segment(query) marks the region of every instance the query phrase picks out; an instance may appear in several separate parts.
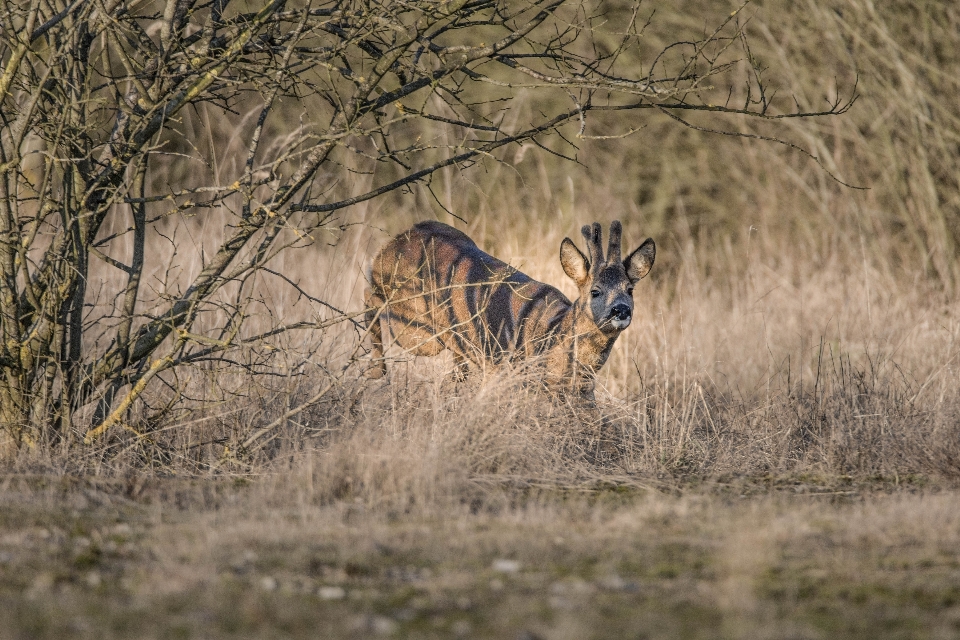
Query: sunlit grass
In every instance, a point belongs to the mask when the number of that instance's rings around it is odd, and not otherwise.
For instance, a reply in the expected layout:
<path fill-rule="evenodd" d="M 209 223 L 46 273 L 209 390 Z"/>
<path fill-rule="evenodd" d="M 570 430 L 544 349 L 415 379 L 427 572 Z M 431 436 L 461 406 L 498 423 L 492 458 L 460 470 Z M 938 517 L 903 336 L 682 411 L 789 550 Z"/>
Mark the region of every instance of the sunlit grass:
<path fill-rule="evenodd" d="M 623 220 L 625 251 L 651 236 L 658 242 L 657 264 L 636 289 L 636 316 L 599 377 L 600 423 L 538 390 L 536 369 L 489 369 L 455 384 L 449 356 L 416 360 L 394 350 L 388 378 L 372 383 L 363 379 L 362 329 L 349 323 L 293 335 L 256 352 L 254 372 L 217 363 L 182 372 L 176 386 L 187 392 L 170 417 L 150 418 L 174 393 L 161 385 L 100 445 L 23 453 L 0 480 L 0 634 L 15 637 L 214 637 L 291 636 L 366 637 L 378 633 L 412 637 L 953 637 L 960 624 L 957 481 L 960 470 L 960 307 L 956 302 L 959 187 L 955 171 L 960 123 L 950 108 L 960 100 L 957 11 L 940 3 L 761 3 L 751 6 L 752 53 L 776 75 L 782 101 L 793 95 L 808 110 L 857 83 L 860 100 L 843 118 L 772 125 L 695 120 L 721 128 L 781 136 L 820 158 L 821 165 L 785 145 L 705 134 L 652 113 L 637 134 L 619 141 L 581 141 L 577 166 L 527 146 L 468 170 L 440 174 L 431 185 L 438 200 L 422 189 L 354 207 L 310 247 L 279 257 L 270 267 L 342 311 L 360 310 L 368 260 L 392 235 L 423 219 L 440 219 L 468 232 L 483 249 L 573 296 L 558 259 L 560 241 L 592 221 Z M 202 256 L 222 238 L 226 216 L 161 222 L 146 277 L 157 299 L 201 270 Z M 659 9 L 646 35 L 651 50 L 715 22 L 729 7 L 687 2 Z M 264 276 L 250 326 L 336 314 Z M 333 190 L 361 189 L 372 176 L 354 174 Z M 224 144 L 221 170 L 229 174 L 230 148 Z M 121 277 L 106 267 L 91 278 Z M 214 124 L 211 139 L 230 138 Z M 110 254 L 126 260 L 120 242 Z"/>

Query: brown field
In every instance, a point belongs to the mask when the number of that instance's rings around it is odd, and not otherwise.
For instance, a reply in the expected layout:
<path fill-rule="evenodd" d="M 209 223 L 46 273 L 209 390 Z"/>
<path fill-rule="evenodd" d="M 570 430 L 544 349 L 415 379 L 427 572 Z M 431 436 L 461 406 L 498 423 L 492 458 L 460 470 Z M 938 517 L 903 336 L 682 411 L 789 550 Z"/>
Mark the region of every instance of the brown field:
<path fill-rule="evenodd" d="M 7 465 L 0 479 L 0 637 L 21 638 L 370 638 L 952 638 L 960 636 L 960 177 L 960 10 L 945 2 L 808 2 L 751 4 L 752 50 L 781 91 L 809 110 L 856 85 L 860 98 L 846 115 L 826 119 L 764 123 L 702 118 L 696 124 L 783 138 L 819 157 L 823 167 L 786 145 L 696 131 L 652 112 L 630 138 L 584 142 L 577 166 L 531 148 L 512 149 L 468 172 L 438 175 L 433 189 L 459 222 L 419 191 L 376 200 L 349 209 L 326 241 L 278 260 L 272 267 L 341 310 L 361 309 L 365 266 L 384 241 L 419 219 L 441 219 L 467 231 L 485 250 L 572 295 L 558 259 L 559 243 L 585 223 L 621 219 L 629 249 L 651 235 L 658 243 L 657 265 L 636 290 L 637 313 L 600 376 L 597 396 L 607 429 L 538 391 L 523 369 L 481 371 L 460 385 L 451 380 L 452 358 L 414 359 L 396 351 L 387 379 L 365 381 L 354 326 L 290 339 L 272 351 L 269 374 L 196 370 L 180 381 L 190 399 L 166 422 L 142 421 L 95 446 L 27 453 Z M 660 7 L 647 33 L 651 50 L 717 23 L 734 5 L 688 1 Z M 199 268 L 199 249 L 218 238 L 216 220 L 186 222 L 179 258 L 184 280 Z M 293 317 L 311 305 L 265 285 L 266 307 Z M 160 273 L 171 248 L 156 252 Z"/>

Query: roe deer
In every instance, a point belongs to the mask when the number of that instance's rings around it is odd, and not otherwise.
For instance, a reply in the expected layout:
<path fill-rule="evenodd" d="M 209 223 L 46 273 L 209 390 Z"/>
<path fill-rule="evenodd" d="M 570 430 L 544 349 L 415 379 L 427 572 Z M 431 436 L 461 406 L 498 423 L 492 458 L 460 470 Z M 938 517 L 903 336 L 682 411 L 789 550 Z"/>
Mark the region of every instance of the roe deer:
<path fill-rule="evenodd" d="M 590 257 L 585 256 L 568 237 L 561 242 L 560 259 L 564 272 L 575 281 L 581 296 L 572 304 L 558 289 L 537 281 L 482 251 L 466 234 L 439 222 L 422 222 L 391 240 L 373 260 L 366 298 L 366 318 L 375 366 L 366 375 L 377 379 L 386 373 L 383 349 L 386 329 L 399 345 L 416 355 L 436 355 L 446 348 L 453 352 L 459 378 L 465 373 L 467 360 L 478 364 L 542 355 L 546 366 L 546 384 L 561 395 L 571 391 L 588 400 L 593 400 L 594 375 L 604 364 L 618 335 L 630 324 L 634 307 L 633 286 L 651 270 L 655 259 L 655 242 L 648 238 L 625 259 L 621 261 L 621 223 L 612 222 L 607 255 L 603 258 L 600 223 L 582 227 Z"/>

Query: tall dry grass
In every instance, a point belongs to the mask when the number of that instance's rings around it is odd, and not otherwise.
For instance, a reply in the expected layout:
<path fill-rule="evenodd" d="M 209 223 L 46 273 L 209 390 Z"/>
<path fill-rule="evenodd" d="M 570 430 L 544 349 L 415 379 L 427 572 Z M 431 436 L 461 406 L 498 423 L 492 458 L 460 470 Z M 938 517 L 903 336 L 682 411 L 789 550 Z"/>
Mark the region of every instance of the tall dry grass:
<path fill-rule="evenodd" d="M 636 321 L 620 339 L 598 382 L 606 427 L 537 392 L 524 371 L 485 370 L 461 386 L 449 381 L 450 359 L 421 360 L 395 353 L 388 380 L 371 384 L 359 377 L 358 340 L 363 331 L 351 325 L 290 338 L 262 354 L 260 374 L 196 369 L 176 382 L 190 391 L 171 420 L 130 422 L 138 432 L 117 432 L 108 443 L 63 460 L 58 452 L 17 463 L 107 473 L 258 474 L 278 469 L 302 479 L 317 501 L 358 500 L 399 509 L 445 504 L 497 505 L 531 491 L 580 488 L 606 483 L 643 485 L 740 478 L 828 484 L 861 481 L 954 483 L 960 468 L 958 369 L 960 310 L 956 298 L 960 189 L 956 172 L 960 92 L 958 10 L 940 3 L 758 2 L 749 8 L 752 51 L 780 88 L 777 100 L 812 110 L 855 85 L 860 98 L 848 114 L 828 119 L 774 123 L 692 118 L 694 124 L 749 134 L 776 135 L 820 159 L 820 165 L 790 146 L 687 129 L 662 114 L 646 117 L 638 134 L 618 140 L 582 141 L 577 166 L 530 147 L 515 148 L 468 171 L 448 171 L 431 183 L 440 203 L 422 190 L 365 203 L 343 212 L 339 227 L 307 249 L 280 257 L 271 266 L 339 309 L 360 309 L 367 261 L 388 238 L 420 219 L 437 218 L 463 229 L 489 252 L 574 296 L 557 260 L 560 241 L 587 222 L 621 219 L 629 249 L 651 235 L 660 246 L 653 274 L 636 288 Z M 224 232 L 219 217 L 163 222 L 177 242 L 157 240 L 153 279 L 173 287 L 201 268 L 198 256 Z M 658 9 L 644 37 L 650 52 L 718 22 L 733 5 L 683 2 Z M 262 307 L 271 320 L 329 313 L 264 278 Z M 195 144 L 221 145 L 228 174 L 230 130 L 197 117 Z M 375 175 L 356 175 L 335 189 L 361 190 Z M 283 417 L 327 388 L 309 410 Z M 158 387 L 151 402 L 159 403 L 173 394 Z"/>

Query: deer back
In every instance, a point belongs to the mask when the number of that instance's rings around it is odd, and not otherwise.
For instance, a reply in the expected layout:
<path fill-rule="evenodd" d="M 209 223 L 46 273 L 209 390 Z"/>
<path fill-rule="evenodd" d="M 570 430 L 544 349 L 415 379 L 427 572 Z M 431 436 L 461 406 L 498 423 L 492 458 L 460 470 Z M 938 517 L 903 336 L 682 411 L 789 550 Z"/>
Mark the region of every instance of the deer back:
<path fill-rule="evenodd" d="M 380 318 L 387 322 L 394 337 L 400 345 L 419 354 L 428 355 L 447 348 L 479 365 L 486 360 L 498 362 L 515 354 L 525 358 L 547 349 L 556 330 L 571 308 L 571 302 L 556 288 L 537 281 L 481 250 L 466 234 L 440 222 L 424 222 L 397 236 L 374 259 L 371 270 L 371 288 L 383 307 Z"/>

